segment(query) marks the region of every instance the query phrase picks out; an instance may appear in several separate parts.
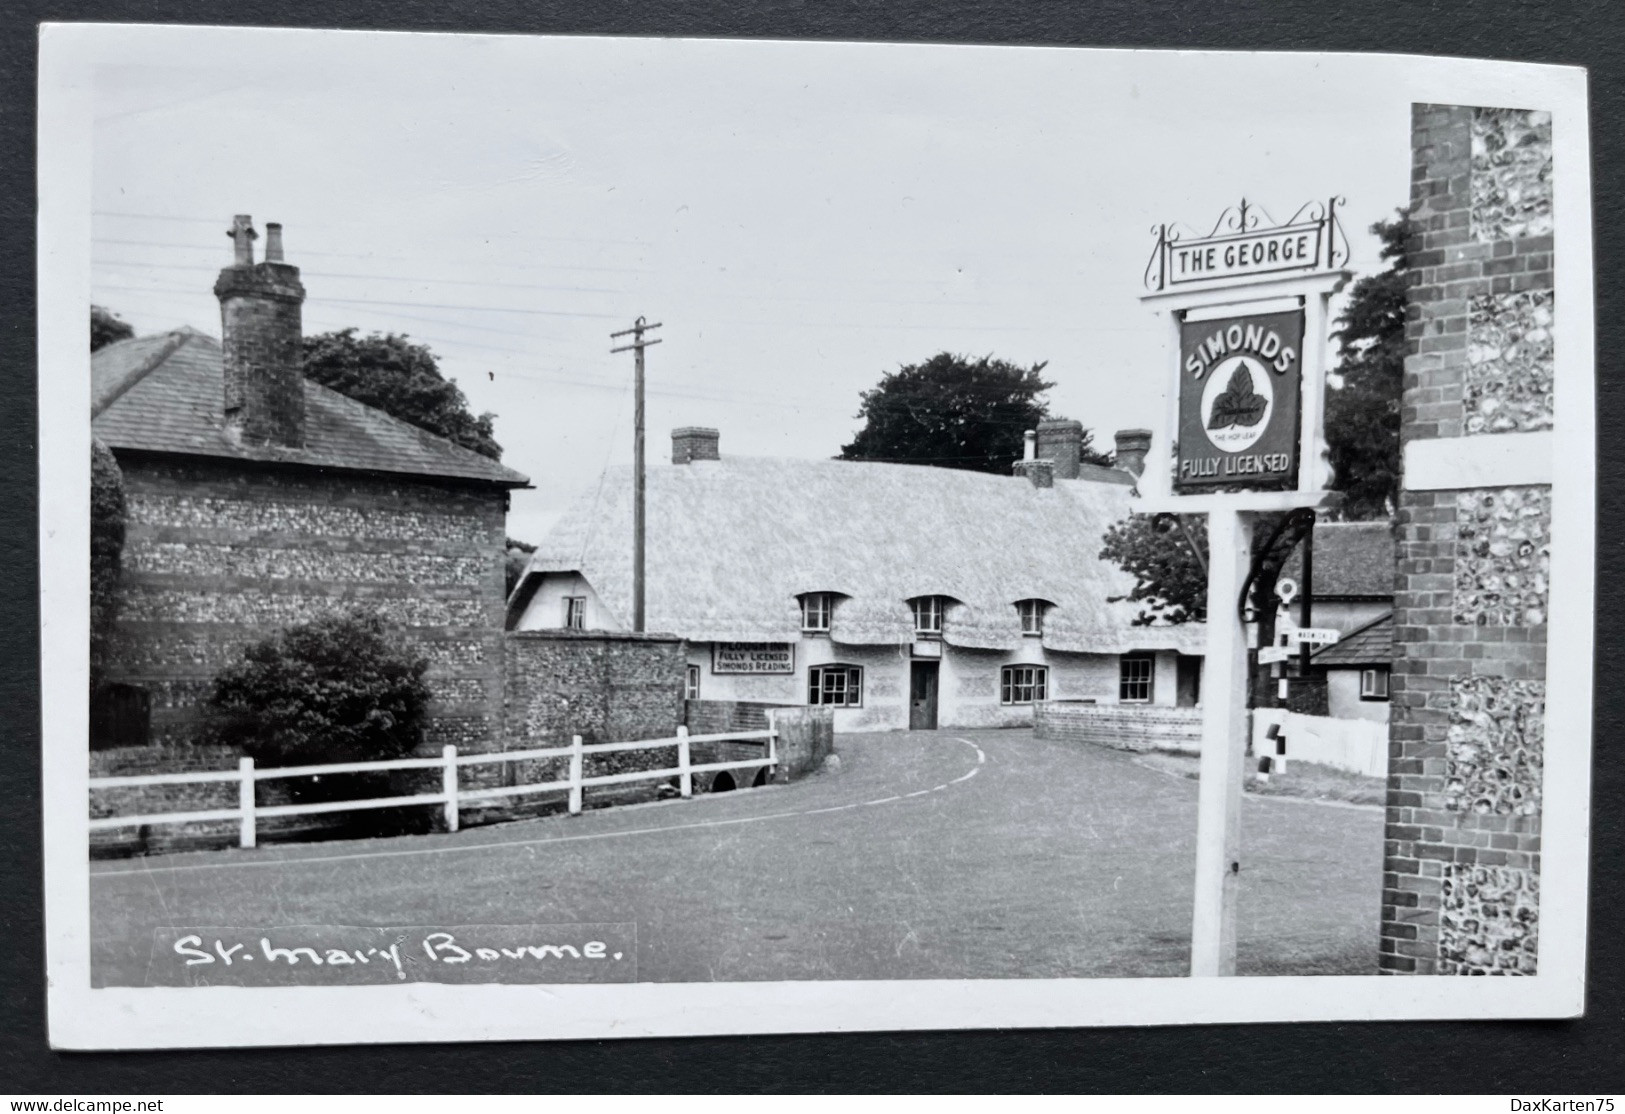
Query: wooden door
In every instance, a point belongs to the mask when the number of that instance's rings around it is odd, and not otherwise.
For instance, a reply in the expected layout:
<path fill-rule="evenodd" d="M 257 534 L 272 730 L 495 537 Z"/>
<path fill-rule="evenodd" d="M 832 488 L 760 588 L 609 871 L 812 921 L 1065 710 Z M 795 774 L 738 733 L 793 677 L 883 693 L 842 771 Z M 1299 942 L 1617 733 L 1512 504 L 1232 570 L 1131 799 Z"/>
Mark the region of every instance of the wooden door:
<path fill-rule="evenodd" d="M 911 682 L 909 726 L 911 730 L 934 730 L 937 726 L 937 714 L 939 663 L 932 661 L 912 661 L 911 666 Z"/>

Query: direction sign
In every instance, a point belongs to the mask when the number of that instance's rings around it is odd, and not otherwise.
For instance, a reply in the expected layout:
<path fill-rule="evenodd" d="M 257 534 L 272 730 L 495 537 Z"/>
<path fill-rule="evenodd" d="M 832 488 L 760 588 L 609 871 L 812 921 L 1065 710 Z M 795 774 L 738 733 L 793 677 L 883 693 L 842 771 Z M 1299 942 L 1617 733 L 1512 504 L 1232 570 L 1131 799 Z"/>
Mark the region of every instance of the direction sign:
<path fill-rule="evenodd" d="M 1291 648 L 1282 646 L 1273 646 L 1260 649 L 1257 655 L 1258 663 L 1266 664 L 1289 661 L 1297 656 L 1297 651 Z"/>
<path fill-rule="evenodd" d="M 1331 628 L 1297 628 L 1287 632 L 1288 637 L 1294 641 L 1301 643 L 1309 643 L 1313 645 L 1328 645 L 1340 641 L 1340 632 Z"/>

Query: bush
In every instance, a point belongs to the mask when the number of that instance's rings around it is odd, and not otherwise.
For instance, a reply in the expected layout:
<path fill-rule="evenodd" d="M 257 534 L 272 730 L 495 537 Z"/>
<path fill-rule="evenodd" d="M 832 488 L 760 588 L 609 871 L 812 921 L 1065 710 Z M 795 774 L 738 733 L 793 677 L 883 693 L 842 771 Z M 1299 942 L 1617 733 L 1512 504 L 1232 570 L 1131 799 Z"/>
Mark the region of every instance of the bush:
<path fill-rule="evenodd" d="M 93 692 L 100 689 L 104 681 L 107 645 L 117 612 L 122 550 L 125 538 L 126 503 L 121 471 L 112 452 L 101 442 L 93 439 L 91 456 L 90 539 L 90 653 L 91 688 Z"/>
<path fill-rule="evenodd" d="M 215 678 L 209 702 L 214 740 L 239 747 L 258 763 L 271 766 L 388 760 L 408 756 L 421 742 L 430 692 L 423 678 L 429 663 L 402 655 L 392 647 L 390 628 L 375 614 L 356 612 L 291 627 L 244 650 L 244 660 L 225 669 Z"/>

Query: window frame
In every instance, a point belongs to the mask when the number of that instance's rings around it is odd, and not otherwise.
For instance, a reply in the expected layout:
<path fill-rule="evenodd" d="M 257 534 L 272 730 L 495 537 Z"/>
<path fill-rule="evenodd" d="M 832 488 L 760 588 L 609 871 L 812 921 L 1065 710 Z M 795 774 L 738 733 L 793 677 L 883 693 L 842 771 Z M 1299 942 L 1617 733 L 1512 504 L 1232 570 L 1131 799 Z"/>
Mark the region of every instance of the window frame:
<path fill-rule="evenodd" d="M 826 634 L 830 631 L 833 616 L 834 593 L 822 592 L 805 593 L 800 597 L 801 611 L 801 631 L 805 634 Z M 822 625 L 809 624 L 809 617 L 815 610 L 822 612 Z"/>
<path fill-rule="evenodd" d="M 809 667 L 808 674 L 808 705 L 841 708 L 858 708 L 863 706 L 863 667 L 840 662 L 832 662 Z M 830 699 L 832 687 L 829 683 L 832 675 L 840 677 L 840 700 Z"/>
<path fill-rule="evenodd" d="M 915 638 L 941 638 L 943 631 L 944 617 L 946 609 L 944 596 L 939 595 L 929 595 L 911 598 L 908 602 L 913 616 Z M 922 618 L 934 620 L 935 626 L 922 626 Z"/>
<path fill-rule="evenodd" d="M 699 665 L 689 664 L 685 666 L 684 687 L 684 700 L 695 700 L 700 699 L 702 669 Z"/>
<path fill-rule="evenodd" d="M 1047 606 L 1047 601 L 1037 598 L 1029 598 L 1016 601 L 1016 607 L 1021 625 L 1023 637 L 1042 637 Z"/>
<path fill-rule="evenodd" d="M 585 630 L 586 595 L 578 596 L 564 596 L 565 613 L 564 618 L 564 629 L 571 630 Z"/>
<path fill-rule="evenodd" d="M 1124 654 L 1119 657 L 1119 703 L 1140 704 L 1152 704 L 1155 698 L 1156 658 L 1151 654 Z M 1142 664 L 1146 667 L 1144 679 L 1129 676 L 1128 672 L 1131 665 L 1137 666 Z M 1129 696 L 1130 685 L 1137 688 L 1143 684 L 1145 696 Z"/>
<path fill-rule="evenodd" d="M 1029 706 L 1046 701 L 1048 697 L 1048 666 L 1037 663 L 1009 663 L 1000 668 L 1000 706 Z M 1030 679 L 1021 682 L 1016 679 L 1020 673 L 1030 674 Z M 1024 699 L 1018 696 L 1018 690 L 1027 689 Z"/>
<path fill-rule="evenodd" d="M 1390 698 L 1390 670 L 1379 667 L 1362 667 L 1360 678 L 1360 700 L 1370 702 L 1388 702 Z M 1380 693 L 1375 691 L 1376 685 L 1367 682 L 1380 680 Z"/>

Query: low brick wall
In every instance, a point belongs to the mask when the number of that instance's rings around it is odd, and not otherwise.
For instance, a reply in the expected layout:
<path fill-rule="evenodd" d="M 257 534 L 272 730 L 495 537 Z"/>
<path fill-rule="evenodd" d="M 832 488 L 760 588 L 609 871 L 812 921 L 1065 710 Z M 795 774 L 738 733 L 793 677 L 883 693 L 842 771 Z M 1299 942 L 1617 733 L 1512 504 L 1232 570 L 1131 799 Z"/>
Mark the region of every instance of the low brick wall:
<path fill-rule="evenodd" d="M 777 748 L 778 764 L 772 779 L 779 783 L 795 780 L 818 771 L 829 756 L 835 753 L 834 738 L 834 711 L 828 707 L 776 708 L 772 720 L 778 731 Z"/>
<path fill-rule="evenodd" d="M 1130 751 L 1165 751 L 1194 754 L 1200 752 L 1201 712 L 1195 708 L 1149 707 L 1141 705 L 1099 704 L 1059 701 L 1047 701 L 1034 706 L 1034 733 L 1036 738 L 1087 743 Z"/>
<path fill-rule="evenodd" d="M 690 699 L 684 701 L 684 721 L 692 735 L 715 734 L 739 731 L 765 730 L 768 725 L 768 712 L 791 706 L 761 702 Z"/>

